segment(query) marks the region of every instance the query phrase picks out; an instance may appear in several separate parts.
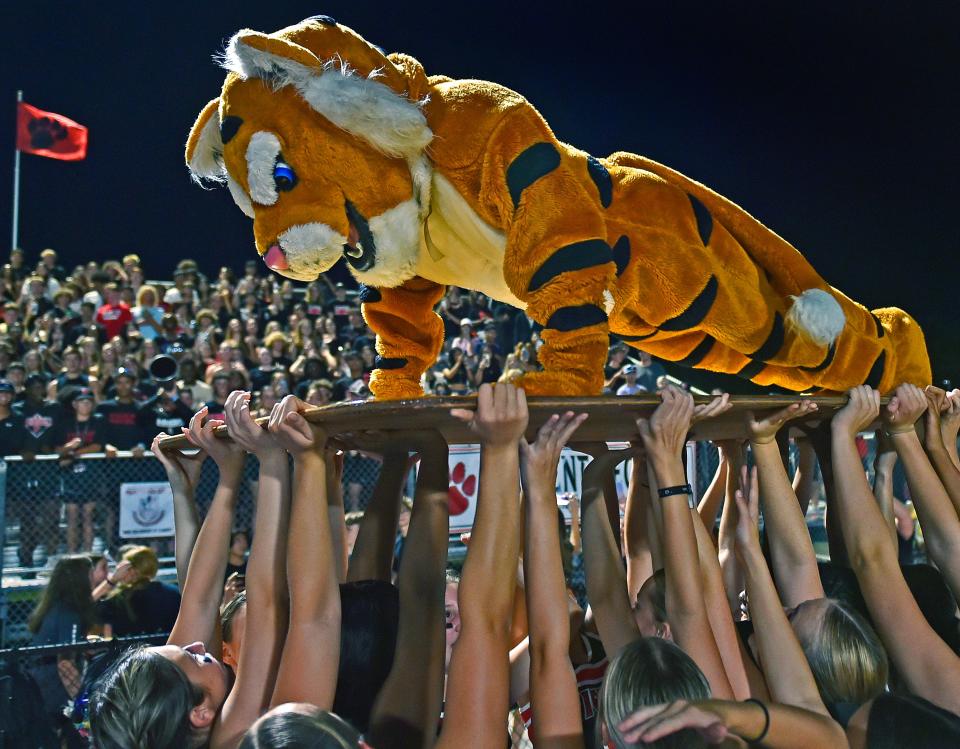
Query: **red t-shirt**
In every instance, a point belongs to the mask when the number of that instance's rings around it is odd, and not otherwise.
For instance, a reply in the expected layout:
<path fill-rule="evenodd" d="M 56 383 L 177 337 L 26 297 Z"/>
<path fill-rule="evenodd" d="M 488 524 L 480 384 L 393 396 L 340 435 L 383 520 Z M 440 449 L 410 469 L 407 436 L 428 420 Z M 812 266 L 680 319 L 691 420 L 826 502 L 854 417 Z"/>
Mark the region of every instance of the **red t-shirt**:
<path fill-rule="evenodd" d="M 128 325 L 132 320 L 132 314 L 128 305 L 122 302 L 116 305 L 104 304 L 97 312 L 96 319 L 99 324 L 104 327 L 108 340 L 125 332 Z"/>

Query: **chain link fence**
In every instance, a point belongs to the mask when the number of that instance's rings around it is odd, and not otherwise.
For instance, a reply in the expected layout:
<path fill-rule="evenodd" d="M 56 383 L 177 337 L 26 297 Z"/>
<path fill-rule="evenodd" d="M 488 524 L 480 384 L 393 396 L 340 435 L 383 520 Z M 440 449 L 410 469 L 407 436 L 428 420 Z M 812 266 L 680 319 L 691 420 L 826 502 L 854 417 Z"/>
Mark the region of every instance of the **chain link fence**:
<path fill-rule="evenodd" d="M 63 554 L 82 551 L 115 556 L 124 544 L 148 545 L 157 551 L 161 563 L 160 581 L 175 583 L 172 510 L 161 501 L 167 474 L 157 460 L 149 453 L 140 458 L 124 453 L 110 459 L 101 454 L 85 455 L 68 467 L 60 467 L 56 456 L 40 456 L 29 462 L 13 455 L 0 462 L 0 537 L 2 552 L 0 596 L 0 646 L 28 641 L 27 621 L 57 559 Z M 380 460 L 357 453 L 349 453 L 344 460 L 343 491 L 346 512 L 364 509 L 379 476 Z M 259 467 L 255 457 L 248 455 L 236 511 L 235 530 L 252 529 Z M 212 459 L 203 464 L 195 497 L 201 519 L 206 515 L 216 487 L 219 473 Z M 151 526 L 159 530 L 152 536 Z"/>

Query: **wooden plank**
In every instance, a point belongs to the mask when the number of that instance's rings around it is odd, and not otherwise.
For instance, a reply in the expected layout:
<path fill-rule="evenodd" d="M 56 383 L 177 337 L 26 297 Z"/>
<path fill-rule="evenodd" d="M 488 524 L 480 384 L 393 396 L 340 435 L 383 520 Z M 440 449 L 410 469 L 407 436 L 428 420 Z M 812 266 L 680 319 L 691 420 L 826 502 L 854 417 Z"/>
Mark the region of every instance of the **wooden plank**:
<path fill-rule="evenodd" d="M 476 441 L 464 424 L 449 414 L 452 408 L 475 408 L 475 395 L 395 401 L 353 401 L 311 408 L 305 416 L 311 421 L 323 424 L 331 437 L 367 430 L 439 430 L 450 444 L 472 443 Z M 622 441 L 637 437 L 636 418 L 649 417 L 661 400 L 655 393 L 627 397 L 600 396 L 596 397 L 564 397 L 542 396 L 529 398 L 530 424 L 527 434 L 528 439 L 533 438 L 537 430 L 551 414 L 568 411 L 589 414 L 588 418 L 578 431 L 577 439 L 585 441 L 597 440 Z M 711 440 L 746 437 L 744 421 L 746 411 L 769 411 L 784 407 L 799 400 L 798 396 L 787 395 L 731 396 L 732 409 L 719 417 L 694 424 L 691 438 Z M 811 425 L 830 417 L 847 402 L 847 396 L 807 397 L 819 405 L 819 412 L 805 421 Z M 183 448 L 189 444 L 182 435 L 161 439 L 162 449 Z M 698 404 L 709 402 L 710 397 L 696 395 L 695 400 Z M 225 427 L 218 430 L 218 436 L 227 437 Z M 266 418 L 257 421 L 265 425 Z"/>

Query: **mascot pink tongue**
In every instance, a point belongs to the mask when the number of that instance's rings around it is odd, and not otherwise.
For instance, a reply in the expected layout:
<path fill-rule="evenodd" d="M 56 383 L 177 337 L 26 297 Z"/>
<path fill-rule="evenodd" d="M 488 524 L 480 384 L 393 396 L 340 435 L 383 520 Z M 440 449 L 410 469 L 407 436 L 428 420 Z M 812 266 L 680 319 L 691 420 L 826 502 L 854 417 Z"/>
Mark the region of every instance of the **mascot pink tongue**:
<path fill-rule="evenodd" d="M 525 310 L 542 327 L 541 371 L 524 375 L 521 382 L 530 394 L 585 395 L 601 393 L 605 360 L 611 334 L 662 359 L 708 370 L 736 374 L 762 386 L 840 391 L 865 382 L 886 392 L 903 382 L 927 385 L 932 377 L 923 335 L 913 318 L 897 308 L 866 309 L 829 285 L 794 247 L 729 200 L 666 166 L 628 152 L 597 158 L 558 140 L 535 108 L 520 95 L 494 83 L 427 76 L 419 62 L 404 54 L 385 54 L 351 30 L 322 15 L 269 35 L 243 29 L 231 39 L 223 59 L 228 72 L 221 94 L 204 108 L 190 133 L 185 156 L 195 178 L 225 182 L 238 206 L 253 219 L 256 242 L 269 268 L 294 279 L 310 282 L 345 256 L 361 287 L 363 314 L 376 335 L 378 357 L 370 387 L 379 399 L 422 396 L 421 374 L 434 363 L 443 343 L 444 326 L 433 310 L 449 285 L 472 289 Z"/>
<path fill-rule="evenodd" d="M 288 269 L 288 264 L 285 256 L 279 245 L 272 245 L 263 258 L 268 268 L 277 272 L 281 272 Z"/>

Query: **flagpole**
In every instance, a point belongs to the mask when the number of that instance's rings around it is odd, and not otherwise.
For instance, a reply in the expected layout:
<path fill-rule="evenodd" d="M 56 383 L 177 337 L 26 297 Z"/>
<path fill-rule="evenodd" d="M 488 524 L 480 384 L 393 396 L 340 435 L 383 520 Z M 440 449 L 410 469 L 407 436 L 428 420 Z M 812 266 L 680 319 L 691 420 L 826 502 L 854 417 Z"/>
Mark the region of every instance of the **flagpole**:
<path fill-rule="evenodd" d="M 13 194 L 12 219 L 11 250 L 18 246 L 18 235 L 19 223 L 18 219 L 20 186 L 20 174 L 21 152 L 16 146 L 15 140 L 15 148 Z M 16 99 L 18 104 L 23 101 L 23 91 L 18 89 Z"/>

